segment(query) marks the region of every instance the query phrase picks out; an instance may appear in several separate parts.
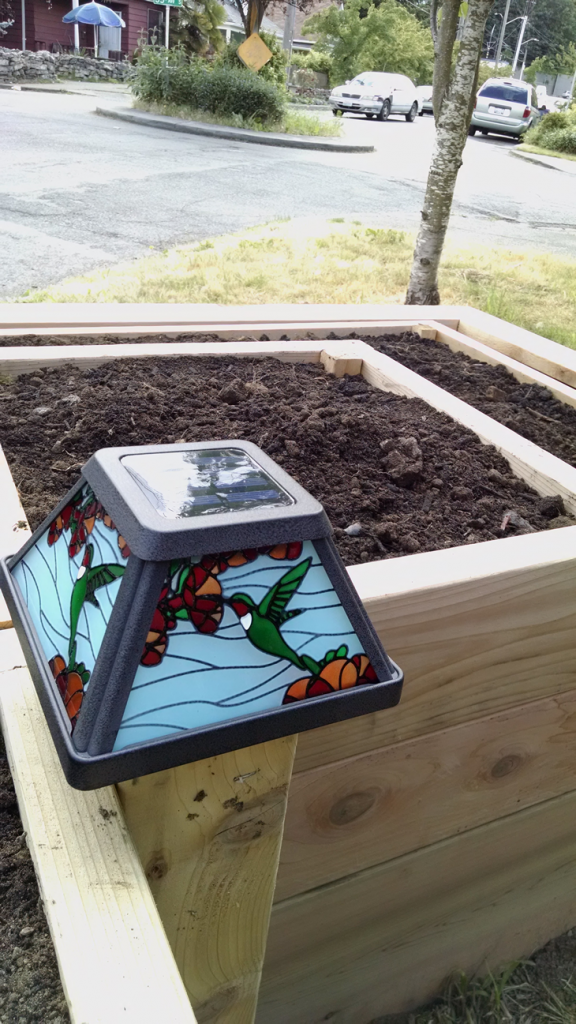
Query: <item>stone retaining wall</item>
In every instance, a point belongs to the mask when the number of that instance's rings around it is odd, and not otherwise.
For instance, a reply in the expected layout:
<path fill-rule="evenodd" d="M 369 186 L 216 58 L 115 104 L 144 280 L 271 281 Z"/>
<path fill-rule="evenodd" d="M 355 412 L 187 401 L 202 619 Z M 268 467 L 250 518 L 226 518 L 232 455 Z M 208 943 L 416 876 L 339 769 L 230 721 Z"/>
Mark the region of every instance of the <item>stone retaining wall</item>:
<path fill-rule="evenodd" d="M 48 51 L 31 52 L 0 47 L 0 82 L 17 82 L 25 80 L 33 80 L 52 81 L 62 78 L 81 80 L 116 80 L 121 81 L 125 79 L 131 66 L 128 61 L 113 61 L 69 54 L 55 54 Z"/>

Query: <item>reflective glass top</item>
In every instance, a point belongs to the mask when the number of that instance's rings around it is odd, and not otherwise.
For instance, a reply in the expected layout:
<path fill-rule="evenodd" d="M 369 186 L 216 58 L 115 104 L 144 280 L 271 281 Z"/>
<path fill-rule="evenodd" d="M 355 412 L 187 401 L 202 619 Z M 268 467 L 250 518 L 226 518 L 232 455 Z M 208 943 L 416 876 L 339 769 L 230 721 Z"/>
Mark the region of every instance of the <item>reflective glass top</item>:
<path fill-rule="evenodd" d="M 218 513 L 230 513 L 292 505 L 295 501 L 253 459 L 240 449 L 224 448 L 189 451 L 145 453 L 121 457 L 122 463 L 156 510 L 163 518 L 176 519 L 203 516 Z"/>

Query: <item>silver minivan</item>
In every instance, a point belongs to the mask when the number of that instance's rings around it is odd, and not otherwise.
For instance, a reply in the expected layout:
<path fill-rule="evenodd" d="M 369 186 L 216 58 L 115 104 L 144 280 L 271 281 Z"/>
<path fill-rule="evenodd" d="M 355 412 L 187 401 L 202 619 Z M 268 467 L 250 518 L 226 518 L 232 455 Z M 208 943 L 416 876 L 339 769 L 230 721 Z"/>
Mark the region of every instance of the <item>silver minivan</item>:
<path fill-rule="evenodd" d="M 535 90 L 529 83 L 520 80 L 491 78 L 487 80 L 478 92 L 469 130 L 469 135 L 473 136 L 479 130 L 483 135 L 491 132 L 518 137 L 526 132 L 539 117 L 538 102 Z"/>

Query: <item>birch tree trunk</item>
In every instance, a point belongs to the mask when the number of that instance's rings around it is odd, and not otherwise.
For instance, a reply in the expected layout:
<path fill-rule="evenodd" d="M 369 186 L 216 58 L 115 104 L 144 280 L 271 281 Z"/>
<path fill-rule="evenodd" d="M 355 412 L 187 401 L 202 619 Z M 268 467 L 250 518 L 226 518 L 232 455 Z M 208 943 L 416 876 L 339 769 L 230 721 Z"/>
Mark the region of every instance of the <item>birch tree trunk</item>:
<path fill-rule="evenodd" d="M 438 270 L 448 224 L 457 176 L 462 162 L 462 154 L 467 137 L 472 101 L 477 79 L 477 73 L 486 19 L 493 4 L 493 0 L 470 0 L 467 19 L 464 27 L 455 68 L 449 86 L 439 98 L 436 127 L 436 136 L 427 183 L 426 191 L 406 300 L 407 304 L 439 304 Z M 449 42 L 442 39 L 442 26 L 437 43 L 445 49 Z M 445 79 L 443 59 L 441 79 Z"/>

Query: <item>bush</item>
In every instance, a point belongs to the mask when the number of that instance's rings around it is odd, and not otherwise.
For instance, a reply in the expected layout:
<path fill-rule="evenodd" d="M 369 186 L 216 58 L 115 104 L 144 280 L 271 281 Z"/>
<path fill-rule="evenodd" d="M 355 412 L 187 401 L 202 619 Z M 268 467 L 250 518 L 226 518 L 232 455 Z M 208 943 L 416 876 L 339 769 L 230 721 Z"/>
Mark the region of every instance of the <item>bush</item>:
<path fill-rule="evenodd" d="M 189 57 L 179 48 L 168 51 L 153 47 L 145 47 L 137 60 L 131 83 L 132 92 L 146 103 L 160 103 L 187 107 L 224 116 L 235 115 L 264 124 L 279 122 L 284 114 L 284 95 L 270 82 L 264 81 L 259 75 L 245 68 L 241 69 L 217 62 L 211 64 L 199 58 Z"/>
<path fill-rule="evenodd" d="M 525 139 L 527 143 L 549 149 L 576 155 L 576 106 L 572 106 L 568 111 L 552 112 L 541 119 L 536 126 L 526 134 Z"/>
<path fill-rule="evenodd" d="M 316 49 L 314 48 L 306 53 L 300 52 L 292 52 L 291 65 L 300 70 L 309 70 L 315 72 L 324 73 L 328 75 L 329 82 L 333 64 L 332 54 L 323 49 Z"/>

